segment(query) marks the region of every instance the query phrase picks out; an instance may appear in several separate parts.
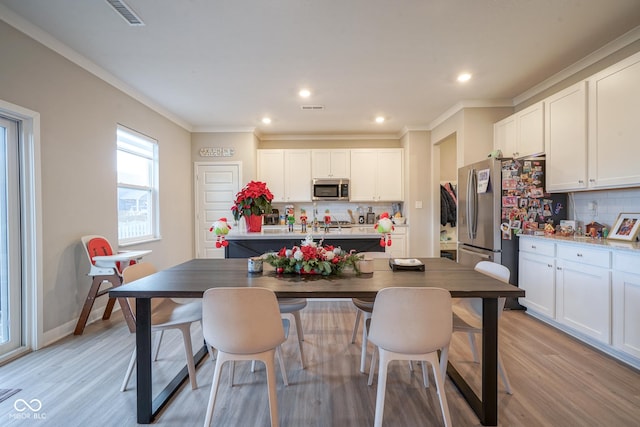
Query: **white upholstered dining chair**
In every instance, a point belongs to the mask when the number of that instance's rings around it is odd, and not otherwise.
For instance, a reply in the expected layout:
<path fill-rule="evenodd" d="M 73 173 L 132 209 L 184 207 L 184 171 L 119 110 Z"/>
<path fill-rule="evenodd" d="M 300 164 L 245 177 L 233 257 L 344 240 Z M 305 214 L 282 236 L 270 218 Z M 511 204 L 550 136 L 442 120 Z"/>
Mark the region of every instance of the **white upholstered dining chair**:
<path fill-rule="evenodd" d="M 275 371 L 275 355 L 277 349 L 286 339 L 283 323 L 275 292 L 264 288 L 232 288 L 212 288 L 203 293 L 203 334 L 207 345 L 217 348 L 217 356 L 204 426 L 207 427 L 211 424 L 222 367 L 225 362 L 239 360 L 261 360 L 266 367 L 271 426 L 279 426 Z"/>
<path fill-rule="evenodd" d="M 460 332 L 467 333 L 472 355 L 475 363 L 479 363 L 478 347 L 475 336 L 482 333 L 482 317 L 483 313 L 482 304 L 482 299 L 478 298 L 461 298 L 459 302 L 455 305 L 455 309 L 453 315 L 453 332 Z M 474 268 L 477 271 L 506 283 L 509 283 L 510 271 L 507 267 L 493 262 L 485 261 L 479 261 Z M 497 358 L 499 374 L 508 395 L 513 394 L 510 382 L 500 354 L 499 346 Z M 505 304 L 506 298 L 498 298 L 498 320 L 500 320 Z"/>
<path fill-rule="evenodd" d="M 175 302 L 169 298 L 153 298 L 151 310 L 151 330 L 158 333 L 154 353 L 154 360 L 157 360 L 162 334 L 169 329 L 178 329 L 182 334 L 189 376 L 192 389 L 197 389 L 197 384 L 190 329 L 193 323 L 201 321 L 202 317 L 202 302 L 198 300 L 185 304 Z M 122 273 L 124 283 L 129 283 L 152 274 L 157 271 L 153 264 L 146 262 L 142 262 L 126 267 Z M 136 363 L 136 349 L 135 346 L 120 390 L 125 391 Z M 135 313 L 135 298 L 129 298 L 128 303 L 131 307 L 132 312 Z"/>
<path fill-rule="evenodd" d="M 369 376 L 369 383 L 371 383 L 378 353 L 380 355 L 374 426 L 378 427 L 382 425 L 388 366 L 392 360 L 418 361 L 427 362 L 431 364 L 437 388 L 444 425 L 451 426 L 451 419 L 445 393 L 443 372 L 447 362 L 448 351 L 452 332 L 452 309 L 450 292 L 439 288 L 420 288 L 395 287 L 382 289 L 377 295 L 370 323 L 369 339 L 375 346 Z M 437 357 L 440 350 L 440 359 Z"/>
<path fill-rule="evenodd" d="M 351 344 L 355 343 L 356 337 L 361 319 L 364 316 L 362 332 L 361 355 L 360 368 L 360 372 L 364 373 L 366 368 L 367 334 L 366 328 L 364 325 L 369 318 L 370 320 L 375 298 L 352 298 L 352 302 L 356 309 L 357 308 L 355 321 L 352 333 Z M 390 258 L 389 254 L 385 252 L 363 252 L 359 254 L 365 259 Z"/>

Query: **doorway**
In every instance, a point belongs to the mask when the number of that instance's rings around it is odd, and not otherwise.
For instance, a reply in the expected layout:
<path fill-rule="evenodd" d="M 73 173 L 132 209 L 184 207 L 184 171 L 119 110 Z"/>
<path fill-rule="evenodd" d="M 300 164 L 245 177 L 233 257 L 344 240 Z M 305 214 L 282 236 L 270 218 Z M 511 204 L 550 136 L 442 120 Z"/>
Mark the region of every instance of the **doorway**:
<path fill-rule="evenodd" d="M 195 190 L 196 234 L 195 238 L 196 246 L 196 258 L 225 258 L 224 248 L 215 248 L 216 236 L 209 230 L 213 222 L 223 217 L 227 218 L 232 227 L 234 223 L 231 217 L 231 208 L 236 194 L 240 191 L 241 162 L 228 162 L 200 163 L 196 162 L 195 167 L 195 181 L 194 186 Z"/>

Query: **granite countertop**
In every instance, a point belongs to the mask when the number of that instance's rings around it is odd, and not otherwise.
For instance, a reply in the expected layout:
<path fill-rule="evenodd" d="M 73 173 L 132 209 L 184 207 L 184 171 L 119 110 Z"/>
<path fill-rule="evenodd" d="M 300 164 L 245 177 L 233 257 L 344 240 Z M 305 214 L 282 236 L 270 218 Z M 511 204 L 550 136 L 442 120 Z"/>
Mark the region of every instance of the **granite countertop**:
<path fill-rule="evenodd" d="M 226 237 L 227 240 L 255 240 L 278 239 L 304 240 L 306 236 L 310 234 L 316 241 L 322 238 L 327 239 L 365 239 L 379 238 L 380 234 L 374 229 L 372 225 L 365 226 L 355 225 L 350 227 L 336 228 L 330 228 L 326 234 L 323 228 L 319 228 L 318 232 L 313 232 L 311 227 L 307 226 L 307 232 L 301 233 L 301 225 L 295 225 L 293 232 L 288 231 L 287 226 L 280 225 L 272 226 L 263 226 L 261 232 L 247 232 L 243 229 L 233 228 Z M 396 229 L 405 226 L 395 225 Z"/>
<path fill-rule="evenodd" d="M 640 242 L 628 242 L 616 240 L 591 238 L 589 237 L 577 237 L 573 236 L 567 237 L 552 235 L 553 236 L 537 235 L 527 235 L 521 234 L 519 238 L 528 238 L 539 239 L 563 243 L 567 243 L 585 246 L 597 247 L 605 249 L 623 250 L 626 251 L 636 252 L 640 253 Z"/>

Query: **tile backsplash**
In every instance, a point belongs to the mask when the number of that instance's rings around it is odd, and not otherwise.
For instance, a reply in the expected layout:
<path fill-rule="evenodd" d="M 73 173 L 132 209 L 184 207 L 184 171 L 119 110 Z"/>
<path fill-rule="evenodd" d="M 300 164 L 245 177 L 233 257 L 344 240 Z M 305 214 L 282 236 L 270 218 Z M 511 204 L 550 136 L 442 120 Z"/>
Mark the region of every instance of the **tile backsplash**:
<path fill-rule="evenodd" d="M 393 211 L 392 203 L 369 203 L 343 202 L 317 202 L 316 206 L 318 211 L 318 220 L 322 221 L 326 209 L 329 209 L 333 220 L 338 221 L 350 221 L 350 217 L 347 209 L 351 209 L 356 221 L 358 220 L 358 206 L 362 207 L 364 213 L 368 212 L 368 207 L 372 207 L 372 211 L 377 215 L 387 211 L 391 215 Z M 314 204 L 310 202 L 305 203 L 290 203 L 294 205 L 296 222 L 298 223 L 301 209 L 305 209 L 309 222 L 313 217 Z M 279 210 L 280 214 L 284 214 L 286 203 L 275 203 L 271 206 Z M 402 202 L 400 206 L 402 210 Z"/>
<path fill-rule="evenodd" d="M 605 225 L 610 228 L 614 225 L 619 213 L 625 212 L 634 213 L 640 212 L 640 188 L 625 188 L 627 189 L 606 190 L 569 193 L 569 219 L 574 219 L 584 224 L 595 221 Z"/>

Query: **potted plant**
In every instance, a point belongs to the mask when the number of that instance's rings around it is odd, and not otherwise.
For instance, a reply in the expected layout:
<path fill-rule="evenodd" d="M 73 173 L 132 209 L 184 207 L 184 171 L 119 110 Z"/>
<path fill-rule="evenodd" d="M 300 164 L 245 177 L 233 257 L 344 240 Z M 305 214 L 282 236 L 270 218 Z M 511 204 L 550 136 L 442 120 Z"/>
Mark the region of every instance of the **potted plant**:
<path fill-rule="evenodd" d="M 251 181 L 240 191 L 236 195 L 234 203 L 231 209 L 234 218 L 237 222 L 241 217 L 244 217 L 247 225 L 247 231 L 252 232 L 261 232 L 262 216 L 266 213 L 272 213 L 271 201 L 273 200 L 273 195 L 267 187 L 265 182 Z"/>

